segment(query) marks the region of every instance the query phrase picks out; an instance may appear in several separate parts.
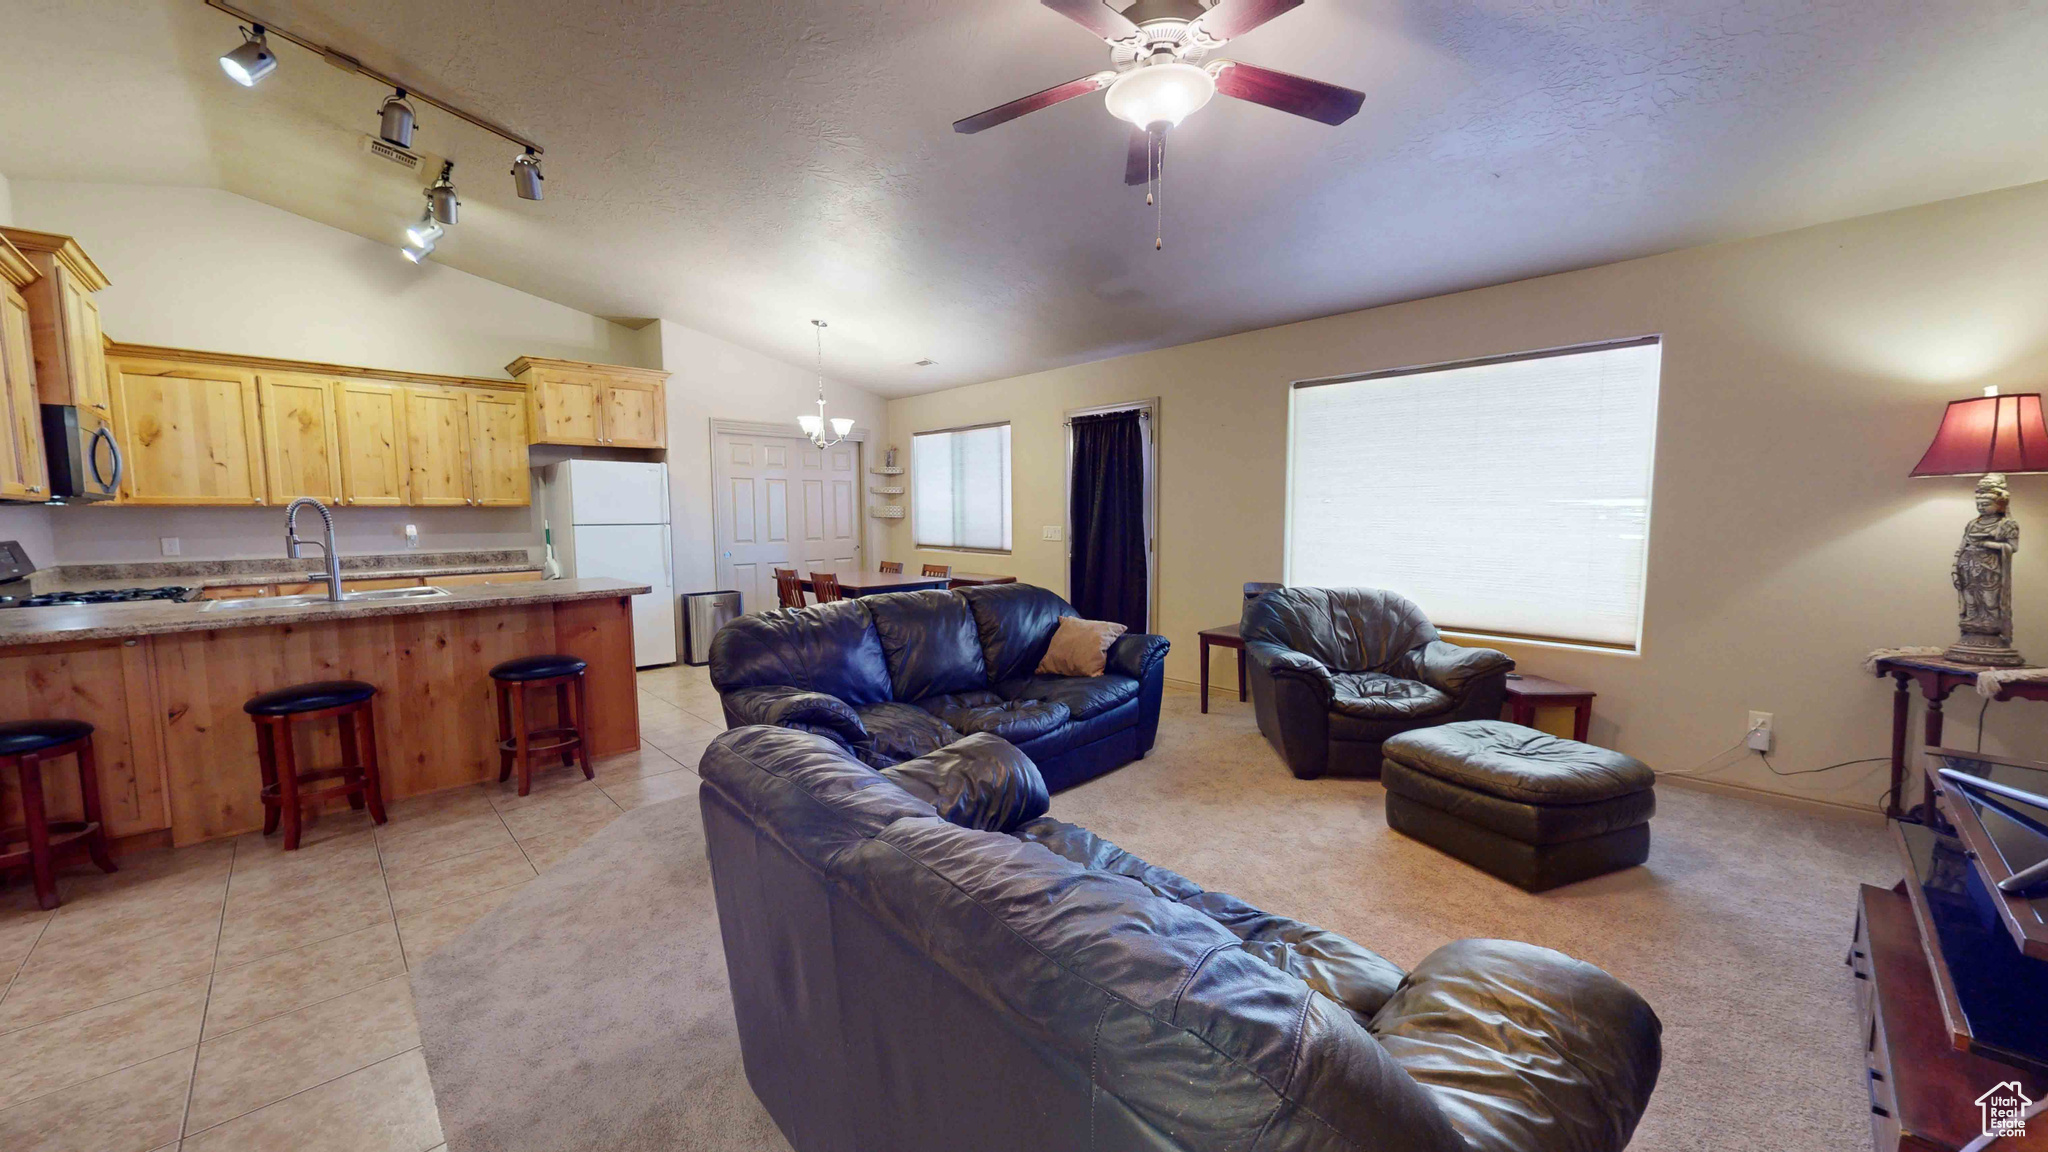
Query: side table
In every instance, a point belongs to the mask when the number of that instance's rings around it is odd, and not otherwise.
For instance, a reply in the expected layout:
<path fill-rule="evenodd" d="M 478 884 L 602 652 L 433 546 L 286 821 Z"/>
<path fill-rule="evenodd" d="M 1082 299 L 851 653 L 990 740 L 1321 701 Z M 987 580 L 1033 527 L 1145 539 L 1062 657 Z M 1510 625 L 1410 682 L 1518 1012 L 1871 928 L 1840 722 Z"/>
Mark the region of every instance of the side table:
<path fill-rule="evenodd" d="M 1903 792 L 1907 782 L 1906 763 L 1910 689 L 1917 685 L 1926 704 L 1923 732 L 1924 746 L 1932 748 L 1943 746 L 1944 701 L 1956 688 L 1975 685 L 1978 673 L 1988 670 L 1985 666 L 1967 664 L 1936 656 L 1902 656 L 1877 659 L 1873 668 L 1879 678 L 1889 676 L 1895 681 L 1890 752 L 1890 790 L 1885 812 L 1889 819 L 1913 823 L 1929 823 L 1930 801 L 1924 797 L 1910 808 L 1905 807 Z M 2023 681 L 2005 684 L 1992 699 L 1999 701 L 2014 699 L 2048 701 L 2048 681 Z"/>
<path fill-rule="evenodd" d="M 1544 707 L 1570 707 L 1574 710 L 1573 739 L 1582 743 L 1587 741 L 1595 692 L 1534 675 L 1511 673 L 1506 682 L 1506 702 L 1509 722 L 1533 728 L 1536 709 Z"/>
<path fill-rule="evenodd" d="M 1209 711 L 1210 651 L 1211 647 L 1222 647 L 1237 650 L 1238 693 L 1240 702 L 1247 700 L 1246 658 L 1239 624 L 1232 624 L 1199 631 L 1200 688 L 1201 696 L 1200 711 L 1205 714 Z"/>

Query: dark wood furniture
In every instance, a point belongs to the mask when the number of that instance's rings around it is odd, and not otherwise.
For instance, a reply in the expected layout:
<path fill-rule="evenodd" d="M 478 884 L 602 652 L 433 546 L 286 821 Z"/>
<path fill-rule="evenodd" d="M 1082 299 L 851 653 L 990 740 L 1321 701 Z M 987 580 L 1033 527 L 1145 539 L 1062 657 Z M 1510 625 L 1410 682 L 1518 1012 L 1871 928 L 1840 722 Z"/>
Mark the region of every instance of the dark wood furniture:
<path fill-rule="evenodd" d="M 1200 711 L 1205 714 L 1209 711 L 1210 649 L 1217 646 L 1237 651 L 1238 696 L 1241 703 L 1247 699 L 1246 658 L 1239 624 L 1234 624 L 1199 631 L 1200 695 Z"/>
<path fill-rule="evenodd" d="M 818 573 L 814 572 L 809 576 L 807 583 L 819 604 L 833 603 L 842 599 L 840 587 L 836 573 Z"/>
<path fill-rule="evenodd" d="M 942 589 L 947 588 L 948 578 L 900 574 L 888 574 L 876 572 L 836 573 L 836 581 L 842 596 L 858 597 L 888 592 Z M 801 588 L 808 591 L 814 590 L 813 579 L 806 577 L 800 583 Z"/>
<path fill-rule="evenodd" d="M 1889 676 L 1895 681 L 1891 738 L 1890 788 L 1885 811 L 1888 818 L 1924 824 L 1929 816 L 1930 799 L 1926 794 L 1908 808 L 1905 795 L 1909 783 L 1907 765 L 1910 688 L 1917 686 L 1927 705 L 1923 723 L 1923 745 L 1931 749 L 1942 745 L 1945 699 L 1959 687 L 1974 686 L 1978 673 L 1987 670 L 1984 666 L 1966 664 L 1935 656 L 1887 657 L 1874 662 L 1877 677 Z M 2014 699 L 2048 701 L 2048 680 L 2005 684 L 1993 699 L 1999 701 Z"/>
<path fill-rule="evenodd" d="M 953 589 L 976 586 L 1017 583 L 1017 577 L 1009 575 L 959 572 L 950 575 L 948 587 Z"/>
<path fill-rule="evenodd" d="M 1595 692 L 1530 674 L 1509 673 L 1506 683 L 1506 708 L 1509 722 L 1528 727 L 1535 727 L 1535 714 L 1540 707 L 1571 707 L 1574 712 L 1572 740 L 1587 742 Z"/>
<path fill-rule="evenodd" d="M 885 574 L 901 574 L 904 570 L 902 562 L 884 561 L 878 564 L 878 572 Z"/>
<path fill-rule="evenodd" d="M 284 827 L 284 851 L 296 851 L 300 844 L 304 805 L 345 796 L 352 810 L 368 809 L 375 824 L 386 823 L 376 748 L 373 703 L 377 688 L 362 681 L 342 680 L 302 684 L 257 695 L 243 705 L 255 724 L 261 785 L 259 799 L 264 811 L 262 834 L 269 835 Z M 331 768 L 300 769 L 292 729 L 293 721 L 314 721 L 329 718 L 337 720 L 341 763 Z M 308 792 L 303 786 L 331 779 L 340 783 Z"/>
<path fill-rule="evenodd" d="M 952 573 L 951 566 L 927 563 L 922 566 L 921 575 L 928 577 L 939 577 L 950 578 Z"/>
<path fill-rule="evenodd" d="M 489 671 L 497 690 L 499 719 L 500 783 L 517 773 L 517 795 L 528 796 L 531 785 L 531 758 L 536 753 L 558 752 L 563 767 L 579 761 L 586 779 L 595 779 L 584 734 L 587 717 L 586 661 L 572 656 L 556 654 L 513 659 L 496 665 Z M 529 689 L 555 688 L 555 722 L 552 726 L 529 728 Z"/>
<path fill-rule="evenodd" d="M 772 569 L 777 583 L 778 606 L 782 608 L 800 608 L 805 606 L 805 602 L 802 579 L 794 569 Z"/>
<path fill-rule="evenodd" d="M 92 862 L 105 872 L 116 872 L 104 828 L 93 748 L 93 725 L 76 719 L 21 720 L 0 725 L 0 768 L 13 767 L 18 773 L 25 826 L 18 829 L 0 829 L 0 870 L 28 865 L 40 909 L 53 910 L 60 904 L 55 881 L 55 867 L 59 853 L 69 854 L 82 846 Z M 50 820 L 42 776 L 42 763 L 67 756 L 74 756 L 82 805 L 81 820 Z M 9 853 L 6 845 L 19 841 L 24 847 Z"/>

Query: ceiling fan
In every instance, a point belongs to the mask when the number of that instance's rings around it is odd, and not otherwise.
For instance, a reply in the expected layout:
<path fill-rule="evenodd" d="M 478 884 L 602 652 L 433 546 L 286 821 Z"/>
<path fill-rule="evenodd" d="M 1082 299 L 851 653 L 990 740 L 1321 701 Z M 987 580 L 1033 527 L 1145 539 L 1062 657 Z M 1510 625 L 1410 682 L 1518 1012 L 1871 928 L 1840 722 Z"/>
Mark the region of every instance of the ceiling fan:
<path fill-rule="evenodd" d="M 1112 68 L 1035 93 L 955 122 L 956 133 L 976 133 L 1052 105 L 1107 88 L 1107 111 L 1133 125 L 1125 181 L 1134 186 L 1156 180 L 1163 157 L 1163 135 L 1219 93 L 1334 126 L 1357 114 L 1365 95 L 1354 90 L 1231 60 L 1198 61 L 1223 44 L 1299 6 L 1304 0 L 1222 0 L 1207 8 L 1198 0 L 1140 0 L 1119 12 L 1103 0 L 1041 0 L 1044 5 L 1086 27 L 1110 45 Z"/>

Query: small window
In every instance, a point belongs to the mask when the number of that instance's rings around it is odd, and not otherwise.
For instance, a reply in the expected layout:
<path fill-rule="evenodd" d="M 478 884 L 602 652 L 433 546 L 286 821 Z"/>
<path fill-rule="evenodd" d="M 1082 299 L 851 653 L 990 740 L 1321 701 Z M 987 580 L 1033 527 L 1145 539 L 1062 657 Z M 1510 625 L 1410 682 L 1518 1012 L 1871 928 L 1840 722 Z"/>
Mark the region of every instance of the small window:
<path fill-rule="evenodd" d="M 1012 544 L 1011 517 L 1011 428 L 1007 423 L 914 434 L 912 460 L 914 545 L 921 548 L 1009 552 Z"/>
<path fill-rule="evenodd" d="M 1383 587 L 1414 599 L 1441 629 L 1635 651 L 1641 638 L 1661 347 L 1656 337 L 1627 342 L 1299 384 L 1292 394 L 1286 571 L 1290 585 Z"/>

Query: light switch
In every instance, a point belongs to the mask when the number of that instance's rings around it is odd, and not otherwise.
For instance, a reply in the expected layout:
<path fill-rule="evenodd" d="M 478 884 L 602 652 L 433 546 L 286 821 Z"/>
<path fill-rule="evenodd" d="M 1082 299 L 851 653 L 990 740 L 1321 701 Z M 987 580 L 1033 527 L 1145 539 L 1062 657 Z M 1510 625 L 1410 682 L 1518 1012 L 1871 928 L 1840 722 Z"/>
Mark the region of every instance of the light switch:
<path fill-rule="evenodd" d="M 160 537 L 161 554 L 166 557 L 175 557 L 181 555 L 181 539 L 176 537 Z"/>
<path fill-rule="evenodd" d="M 1063 527 L 1055 525 L 1047 525 L 1042 527 L 1042 540 L 1056 542 L 1063 540 Z"/>

